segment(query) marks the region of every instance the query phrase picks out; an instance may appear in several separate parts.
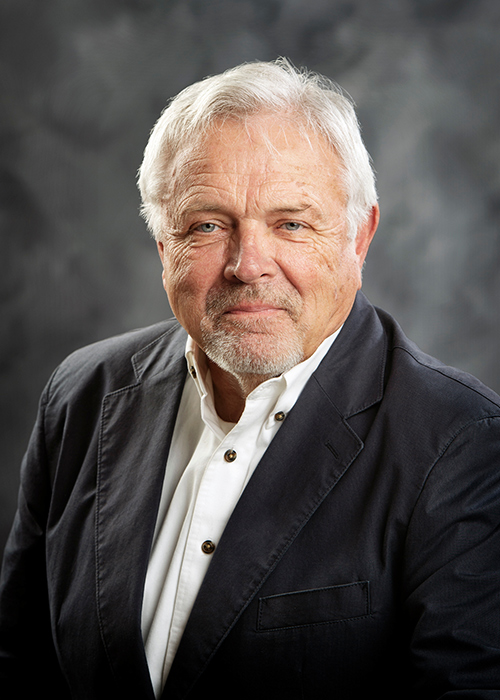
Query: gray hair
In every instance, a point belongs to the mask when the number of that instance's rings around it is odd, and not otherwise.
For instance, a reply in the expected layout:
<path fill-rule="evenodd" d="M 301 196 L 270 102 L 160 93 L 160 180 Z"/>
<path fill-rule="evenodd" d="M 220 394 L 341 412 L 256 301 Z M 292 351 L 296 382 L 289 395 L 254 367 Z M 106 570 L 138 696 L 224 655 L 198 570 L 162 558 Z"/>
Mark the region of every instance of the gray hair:
<path fill-rule="evenodd" d="M 178 151 L 198 143 L 216 121 L 227 119 L 244 119 L 263 112 L 269 112 L 300 119 L 304 126 L 323 136 L 340 158 L 343 169 L 344 188 L 347 198 L 346 216 L 350 235 L 354 238 L 359 227 L 368 217 L 377 200 L 374 173 L 369 155 L 361 138 L 360 129 L 352 100 L 337 84 L 322 75 L 294 67 L 287 59 L 281 58 L 275 61 L 246 63 L 193 84 L 186 88 L 170 101 L 153 128 L 139 173 L 138 183 L 142 199 L 141 212 L 155 238 L 161 238 L 164 217 L 163 203 L 169 167 Z"/>

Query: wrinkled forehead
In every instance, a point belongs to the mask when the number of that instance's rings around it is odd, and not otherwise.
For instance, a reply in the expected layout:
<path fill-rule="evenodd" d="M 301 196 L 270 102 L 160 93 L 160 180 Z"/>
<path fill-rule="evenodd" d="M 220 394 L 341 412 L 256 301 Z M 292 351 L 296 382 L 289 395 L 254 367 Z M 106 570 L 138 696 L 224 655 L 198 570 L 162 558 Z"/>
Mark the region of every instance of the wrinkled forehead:
<path fill-rule="evenodd" d="M 189 180 L 194 179 L 203 184 L 204 175 L 208 178 L 217 173 L 228 177 L 241 178 L 254 173 L 271 181 L 274 177 L 306 175 L 311 175 L 311 170 L 318 169 L 318 176 L 323 176 L 326 170 L 337 180 L 343 182 L 344 169 L 338 155 L 326 139 L 305 124 L 298 123 L 287 116 L 283 117 L 272 114 L 260 114 L 242 119 L 232 117 L 216 121 L 205 131 L 178 149 L 171 161 L 165 183 L 164 201 L 172 202 Z"/>
<path fill-rule="evenodd" d="M 226 123 L 213 130 L 195 147 L 187 148 L 180 152 L 171 167 L 163 200 L 164 223 L 170 230 L 180 230 L 198 213 L 219 212 L 230 218 L 258 218 L 279 211 L 297 212 L 307 210 L 316 212 L 316 220 L 325 220 L 337 216 L 347 205 L 344 183 L 338 157 L 323 139 L 312 132 L 304 135 L 304 129 L 278 121 L 259 124 Z"/>

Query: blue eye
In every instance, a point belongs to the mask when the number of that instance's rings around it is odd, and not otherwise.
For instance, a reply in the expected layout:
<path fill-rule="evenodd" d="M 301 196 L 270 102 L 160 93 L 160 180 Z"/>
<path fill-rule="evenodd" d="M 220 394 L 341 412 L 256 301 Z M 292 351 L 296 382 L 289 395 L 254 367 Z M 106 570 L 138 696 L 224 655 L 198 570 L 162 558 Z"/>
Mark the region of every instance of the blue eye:
<path fill-rule="evenodd" d="M 214 223 L 207 222 L 207 223 L 200 224 L 197 228 L 199 230 L 204 233 L 211 233 L 215 231 L 217 227 Z"/>
<path fill-rule="evenodd" d="M 283 224 L 282 227 L 289 231 L 297 231 L 301 229 L 303 225 L 297 222 L 291 221 Z"/>

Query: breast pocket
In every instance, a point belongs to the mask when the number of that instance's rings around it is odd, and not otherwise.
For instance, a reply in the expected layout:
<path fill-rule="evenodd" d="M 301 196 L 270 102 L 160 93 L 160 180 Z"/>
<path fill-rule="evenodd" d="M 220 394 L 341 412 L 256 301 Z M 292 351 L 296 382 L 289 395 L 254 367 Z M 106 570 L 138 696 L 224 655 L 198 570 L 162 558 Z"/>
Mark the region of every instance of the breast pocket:
<path fill-rule="evenodd" d="M 361 581 L 353 583 L 268 596 L 259 599 L 257 631 L 265 631 L 304 626 L 340 622 L 370 616 L 370 598 L 369 581 Z"/>

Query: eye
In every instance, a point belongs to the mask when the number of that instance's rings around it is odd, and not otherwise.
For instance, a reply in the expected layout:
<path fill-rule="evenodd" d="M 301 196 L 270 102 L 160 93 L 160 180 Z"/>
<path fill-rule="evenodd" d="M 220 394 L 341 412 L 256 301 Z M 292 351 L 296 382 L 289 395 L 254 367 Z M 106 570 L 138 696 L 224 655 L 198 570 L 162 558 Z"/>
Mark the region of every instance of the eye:
<path fill-rule="evenodd" d="M 289 231 L 293 232 L 298 231 L 304 227 L 301 223 L 293 221 L 289 221 L 282 224 L 281 227 L 288 231 Z"/>
<path fill-rule="evenodd" d="M 200 231 L 203 233 L 210 233 L 215 232 L 215 230 L 219 227 L 215 224 L 210 222 L 206 222 L 201 224 L 194 229 Z"/>

